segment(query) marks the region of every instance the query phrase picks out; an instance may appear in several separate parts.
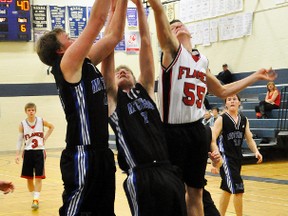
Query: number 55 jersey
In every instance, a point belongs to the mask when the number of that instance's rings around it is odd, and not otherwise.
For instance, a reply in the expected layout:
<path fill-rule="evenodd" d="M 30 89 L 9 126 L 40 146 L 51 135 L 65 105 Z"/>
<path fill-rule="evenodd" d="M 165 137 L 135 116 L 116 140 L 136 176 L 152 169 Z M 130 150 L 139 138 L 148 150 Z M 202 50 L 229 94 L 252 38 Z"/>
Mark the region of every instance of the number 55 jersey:
<path fill-rule="evenodd" d="M 186 50 L 181 44 L 176 55 L 169 67 L 165 68 L 162 66 L 158 82 L 158 89 L 159 109 L 163 123 L 178 124 L 194 122 L 202 118 L 205 112 L 204 99 L 207 92 L 206 77 L 206 71 L 208 68 L 208 59 L 197 51 L 196 56 L 194 53 Z"/>

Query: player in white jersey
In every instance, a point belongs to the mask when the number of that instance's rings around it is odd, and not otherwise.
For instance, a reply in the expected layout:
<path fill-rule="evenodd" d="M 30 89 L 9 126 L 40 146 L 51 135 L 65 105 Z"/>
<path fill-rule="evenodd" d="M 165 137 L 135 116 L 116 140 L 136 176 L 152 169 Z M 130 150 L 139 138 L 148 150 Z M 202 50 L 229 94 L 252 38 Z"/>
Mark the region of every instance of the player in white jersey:
<path fill-rule="evenodd" d="M 50 123 L 44 120 L 40 117 L 35 117 L 36 111 L 36 105 L 33 103 L 27 103 L 25 106 L 25 111 L 27 115 L 26 119 L 22 121 L 19 127 L 19 135 L 16 147 L 16 163 L 19 164 L 19 157 L 21 150 L 23 142 L 25 143 L 23 154 L 23 163 L 21 177 L 27 179 L 27 185 L 29 192 L 31 192 L 33 196 L 32 209 L 38 209 L 39 205 L 39 199 L 40 193 L 42 186 L 42 179 L 46 179 L 45 172 L 45 160 L 46 156 L 45 149 L 45 142 L 51 134 L 55 127 Z M 44 127 L 48 127 L 48 131 L 45 134 Z"/>
<path fill-rule="evenodd" d="M 169 104 L 166 106 L 160 106 L 159 108 L 161 113 L 164 118 L 163 121 L 175 124 L 194 122 L 202 118 L 205 113 L 205 106 L 203 106 L 204 97 L 207 91 L 206 78 L 206 71 L 208 67 L 208 62 L 207 58 L 196 50 L 194 50 L 194 54 L 192 54 L 181 45 L 179 48 L 177 56 L 169 66 L 168 68 L 162 68 L 162 73 L 159 74 L 159 80 L 164 81 L 159 83 L 158 90 L 159 96 L 161 99 L 160 104 L 163 104 L 165 97 L 164 95 L 169 92 Z M 167 78 L 166 74 L 169 74 L 169 86 L 165 84 L 168 82 L 165 82 Z M 193 95 L 195 91 L 198 95 Z M 177 73 L 171 72 L 173 71 L 177 71 Z"/>
<path fill-rule="evenodd" d="M 191 34 L 182 22 L 177 19 L 170 24 L 163 7 L 161 0 L 147 0 L 154 11 L 158 41 L 162 50 L 161 65 L 162 70 L 160 75 L 159 84 L 159 105 L 162 119 L 166 129 L 166 138 L 172 163 L 179 166 L 183 169 L 184 179 L 187 186 L 187 194 L 186 198 L 188 216 L 196 215 L 200 216 L 204 215 L 202 199 L 202 194 L 205 183 L 204 177 L 205 173 L 207 157 L 207 148 L 205 144 L 205 138 L 206 134 L 204 126 L 200 120 L 204 113 L 203 110 L 205 95 L 207 91 L 219 97 L 224 98 L 240 91 L 246 87 L 259 80 L 274 80 L 277 76 L 275 72 L 271 69 L 261 69 L 249 76 L 239 81 L 225 85 L 222 85 L 216 77 L 207 69 L 208 65 L 200 63 L 205 57 L 200 56 L 198 61 L 195 60 L 196 55 L 192 53 Z M 217 146 L 211 146 L 211 150 L 218 151 Z M 196 65 L 199 60 L 200 66 Z"/>

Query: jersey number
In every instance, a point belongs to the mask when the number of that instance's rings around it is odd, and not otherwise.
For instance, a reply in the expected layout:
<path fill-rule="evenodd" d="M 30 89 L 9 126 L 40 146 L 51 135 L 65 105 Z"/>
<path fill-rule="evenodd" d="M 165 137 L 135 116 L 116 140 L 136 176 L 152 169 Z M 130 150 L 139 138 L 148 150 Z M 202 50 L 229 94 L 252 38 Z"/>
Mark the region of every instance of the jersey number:
<path fill-rule="evenodd" d="M 33 143 L 32 146 L 33 149 L 38 147 L 38 140 L 37 139 L 33 139 L 32 142 Z"/>
<path fill-rule="evenodd" d="M 197 108 L 201 108 L 202 107 L 204 92 L 205 94 L 205 88 L 201 86 L 195 86 L 197 85 L 190 83 L 186 83 L 185 81 L 183 91 L 185 96 L 182 99 L 183 103 L 188 106 L 192 106 L 196 103 Z M 197 96 L 197 100 L 196 98 Z"/>

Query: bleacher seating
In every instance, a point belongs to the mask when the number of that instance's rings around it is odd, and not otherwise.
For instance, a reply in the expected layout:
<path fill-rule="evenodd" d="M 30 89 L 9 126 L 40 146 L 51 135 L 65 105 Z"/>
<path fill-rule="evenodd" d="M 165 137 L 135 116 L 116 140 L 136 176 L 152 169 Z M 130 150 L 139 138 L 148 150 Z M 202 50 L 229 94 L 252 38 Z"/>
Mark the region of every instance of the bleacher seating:
<path fill-rule="evenodd" d="M 268 149 L 283 148 L 288 149 L 288 143 L 286 142 L 288 139 L 288 124 L 287 117 L 288 77 L 288 69 L 278 69 L 276 71 L 278 75 L 277 79 L 274 81 L 277 87 L 280 91 L 282 90 L 281 106 L 280 109 L 275 109 L 268 113 L 268 119 L 257 119 L 255 113 L 254 107 L 258 105 L 260 101 L 265 99 L 265 97 L 267 90 L 266 85 L 268 81 L 259 81 L 248 87 L 239 93 L 241 100 L 241 111 L 249 120 L 250 125 L 250 129 L 253 134 L 254 139 L 260 151 L 264 151 Z M 224 107 L 224 102 L 223 100 L 212 95 L 208 95 L 207 98 L 211 106 Z M 232 74 L 234 82 L 249 75 L 254 72 L 244 72 L 242 73 L 236 73 Z M 249 149 L 245 140 L 242 147 L 244 157 L 249 157 L 253 155 Z M 281 123 L 281 127 L 279 126 L 279 122 Z M 285 139 L 282 137 L 285 136 Z"/>
<path fill-rule="evenodd" d="M 284 91 L 284 97 L 282 97 L 281 105 L 281 109 L 275 109 L 268 113 L 268 119 L 257 119 L 254 110 L 255 106 L 259 104 L 259 101 L 264 99 L 267 91 L 266 85 L 268 81 L 259 81 L 248 87 L 239 93 L 241 100 L 241 111 L 249 120 L 250 125 L 250 129 L 253 134 L 254 139 L 257 145 L 261 152 L 277 148 L 284 148 L 286 151 L 288 148 L 288 130 L 287 111 L 287 107 L 288 87 L 286 93 Z M 288 68 L 286 69 L 280 69 L 276 70 L 278 78 L 274 81 L 279 90 L 283 89 L 288 86 Z M 224 100 L 212 95 L 207 95 L 207 98 L 211 107 L 215 106 L 219 108 L 224 108 Z M 242 73 L 235 73 L 232 75 L 234 81 L 241 79 L 249 75 L 254 72 L 244 72 Z M 242 147 L 244 157 L 250 157 L 253 155 L 249 149 L 245 140 Z M 109 138 L 109 144 L 111 148 L 116 149 L 115 139 L 115 135 L 111 134 Z M 283 110 L 285 117 L 284 126 L 284 130 L 279 129 L 279 118 L 283 118 Z M 155 92 L 158 90 L 155 88 Z"/>

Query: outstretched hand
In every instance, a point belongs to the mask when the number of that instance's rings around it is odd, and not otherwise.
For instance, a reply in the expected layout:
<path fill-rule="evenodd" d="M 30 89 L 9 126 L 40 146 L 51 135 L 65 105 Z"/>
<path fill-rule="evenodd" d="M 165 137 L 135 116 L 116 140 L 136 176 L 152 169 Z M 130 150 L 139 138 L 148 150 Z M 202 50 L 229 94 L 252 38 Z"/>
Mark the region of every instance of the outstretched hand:
<path fill-rule="evenodd" d="M 261 80 L 274 81 L 277 77 L 278 76 L 276 72 L 270 67 L 271 68 L 267 69 L 262 68 L 255 72 L 256 76 L 257 74 Z"/>

